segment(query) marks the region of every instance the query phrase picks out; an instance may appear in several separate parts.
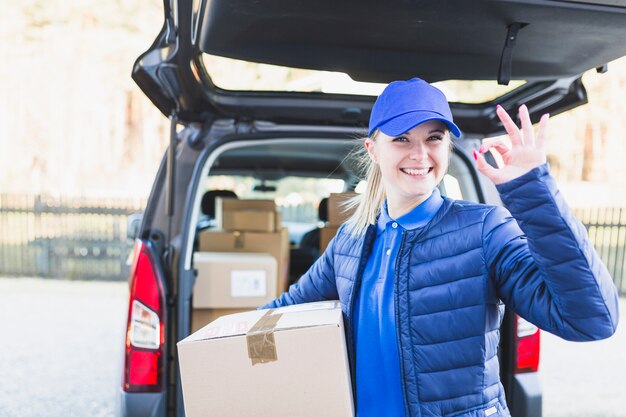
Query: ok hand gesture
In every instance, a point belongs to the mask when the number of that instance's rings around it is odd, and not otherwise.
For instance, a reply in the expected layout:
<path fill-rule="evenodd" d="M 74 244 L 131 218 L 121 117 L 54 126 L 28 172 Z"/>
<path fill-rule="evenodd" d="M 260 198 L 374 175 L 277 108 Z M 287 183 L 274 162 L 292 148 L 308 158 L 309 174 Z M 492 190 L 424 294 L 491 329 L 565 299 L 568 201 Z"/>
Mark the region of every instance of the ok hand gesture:
<path fill-rule="evenodd" d="M 510 144 L 501 138 L 491 138 L 484 141 L 478 152 L 474 151 L 477 169 L 483 174 L 489 178 L 497 185 L 514 179 L 545 163 L 546 159 L 544 141 L 549 115 L 545 114 L 541 117 L 536 138 L 527 107 L 523 104 L 519 109 L 519 115 L 521 122 L 521 130 L 502 107 L 498 105 L 496 111 L 510 139 Z M 495 168 L 487 163 L 483 154 L 493 149 L 502 156 L 503 165 Z"/>

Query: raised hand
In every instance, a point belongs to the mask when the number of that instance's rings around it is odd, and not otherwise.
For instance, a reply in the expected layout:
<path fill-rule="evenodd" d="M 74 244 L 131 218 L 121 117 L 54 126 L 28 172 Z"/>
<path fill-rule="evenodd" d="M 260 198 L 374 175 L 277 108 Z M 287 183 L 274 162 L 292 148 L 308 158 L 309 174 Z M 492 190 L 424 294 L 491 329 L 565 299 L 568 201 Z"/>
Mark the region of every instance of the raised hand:
<path fill-rule="evenodd" d="M 502 107 L 498 105 L 496 111 L 510 139 L 510 144 L 502 138 L 491 138 L 484 141 L 478 152 L 474 151 L 477 169 L 496 184 L 500 184 L 516 178 L 545 163 L 546 159 L 544 141 L 549 118 L 549 114 L 544 114 L 540 120 L 538 132 L 536 138 L 527 107 L 523 104 L 519 109 L 519 115 L 521 123 L 521 130 Z M 500 153 L 503 164 L 496 169 L 485 161 L 483 154 L 488 151 Z"/>

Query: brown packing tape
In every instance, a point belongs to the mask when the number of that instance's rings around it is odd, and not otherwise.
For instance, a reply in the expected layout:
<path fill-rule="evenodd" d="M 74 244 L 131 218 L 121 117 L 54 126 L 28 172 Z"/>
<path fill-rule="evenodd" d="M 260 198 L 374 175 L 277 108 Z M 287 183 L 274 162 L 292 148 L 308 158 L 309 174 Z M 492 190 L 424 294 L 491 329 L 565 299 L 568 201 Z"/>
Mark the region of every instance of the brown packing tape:
<path fill-rule="evenodd" d="M 275 361 L 277 360 L 277 355 L 274 334 L 274 330 L 278 321 L 282 316 L 282 314 L 271 314 L 275 309 L 269 309 L 254 325 L 246 334 L 248 351 L 248 355 L 253 365 Z"/>
<path fill-rule="evenodd" d="M 244 234 L 240 233 L 239 231 L 235 231 L 235 248 L 240 249 L 242 249 L 245 245 L 245 238 Z"/>

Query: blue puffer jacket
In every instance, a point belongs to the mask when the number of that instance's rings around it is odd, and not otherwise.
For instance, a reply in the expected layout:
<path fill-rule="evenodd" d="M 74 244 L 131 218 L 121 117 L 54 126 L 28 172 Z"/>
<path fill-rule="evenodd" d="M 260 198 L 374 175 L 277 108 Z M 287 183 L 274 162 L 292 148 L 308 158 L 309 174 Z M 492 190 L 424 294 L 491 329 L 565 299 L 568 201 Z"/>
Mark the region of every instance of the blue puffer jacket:
<path fill-rule="evenodd" d="M 474 417 L 509 416 L 500 379 L 497 353 L 504 302 L 522 317 L 543 329 L 569 340 L 583 341 L 605 338 L 615 333 L 618 317 L 618 298 L 616 289 L 606 269 L 587 240 L 585 228 L 572 216 L 549 173 L 546 164 L 512 181 L 498 186 L 503 201 L 510 212 L 503 208 L 447 199 L 430 223 L 419 232 L 405 231 L 397 260 L 395 284 L 395 298 L 399 353 L 407 417 L 454 416 Z M 363 236 L 350 235 L 342 226 L 325 252 L 304 276 L 278 299 L 265 307 L 269 307 L 339 298 L 345 316 L 349 355 L 354 373 L 354 336 L 353 309 L 362 274 L 375 237 L 375 227 L 371 226 Z"/>

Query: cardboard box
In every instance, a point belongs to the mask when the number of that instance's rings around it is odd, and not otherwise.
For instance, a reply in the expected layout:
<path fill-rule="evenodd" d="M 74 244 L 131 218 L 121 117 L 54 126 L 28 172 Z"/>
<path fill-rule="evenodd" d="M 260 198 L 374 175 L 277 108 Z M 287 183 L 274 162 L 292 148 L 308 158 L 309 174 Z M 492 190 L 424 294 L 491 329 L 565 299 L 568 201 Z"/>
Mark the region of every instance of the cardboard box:
<path fill-rule="evenodd" d="M 249 311 L 253 309 L 247 308 L 237 308 L 215 309 L 197 308 L 192 309 L 191 324 L 191 332 L 193 333 L 222 316 L 243 312 Z"/>
<path fill-rule="evenodd" d="M 193 291 L 193 308 L 240 308 L 244 307 L 255 308 L 276 299 L 277 261 L 271 254 L 257 253 L 198 252 L 194 253 L 194 266 L 198 273 Z"/>
<path fill-rule="evenodd" d="M 269 253 L 277 260 L 278 266 L 278 276 L 276 284 L 276 290 L 275 297 L 283 293 L 287 288 L 288 283 L 289 249 L 290 248 L 288 230 L 282 227 L 280 231 L 272 232 L 225 231 L 221 231 L 209 230 L 201 232 L 199 238 L 199 247 L 200 251 L 209 252 L 236 252 Z"/>
<path fill-rule="evenodd" d="M 352 192 L 346 192 L 344 193 L 333 193 L 329 196 L 328 201 L 328 225 L 334 226 L 338 226 L 344 223 L 352 214 L 354 210 L 345 210 L 344 203 L 351 198 L 357 195 L 356 193 Z"/>
<path fill-rule="evenodd" d="M 244 231 L 273 232 L 281 229 L 282 218 L 280 212 L 276 211 L 276 206 L 274 200 L 242 200 L 231 198 L 223 198 L 216 198 L 215 218 L 216 224 L 219 229 L 230 231 Z"/>
<path fill-rule="evenodd" d="M 320 254 L 324 252 L 327 247 L 329 243 L 336 234 L 338 230 L 339 226 L 327 226 L 320 229 Z"/>
<path fill-rule="evenodd" d="M 338 302 L 323 302 L 291 306 L 272 310 L 258 310 L 221 317 L 178 343 L 178 353 L 185 411 L 187 417 L 213 416 L 304 417 L 332 416 L 337 417 L 352 417 L 354 413 L 349 366 L 345 341 L 342 313 Z"/>
<path fill-rule="evenodd" d="M 219 211 L 232 211 L 247 210 L 270 211 L 276 211 L 276 205 L 274 200 L 239 199 L 216 197 L 216 213 Z"/>
<path fill-rule="evenodd" d="M 278 211 L 275 211 L 274 213 L 275 215 L 274 216 L 275 220 L 274 231 L 280 231 L 282 227 L 282 212 Z"/>
<path fill-rule="evenodd" d="M 272 232 L 276 230 L 276 212 L 270 211 L 244 210 L 238 211 L 223 211 L 221 219 L 221 229 L 229 231 L 247 231 Z"/>

